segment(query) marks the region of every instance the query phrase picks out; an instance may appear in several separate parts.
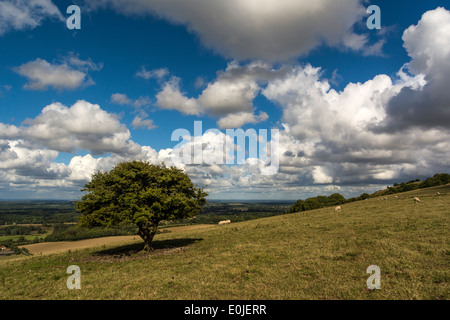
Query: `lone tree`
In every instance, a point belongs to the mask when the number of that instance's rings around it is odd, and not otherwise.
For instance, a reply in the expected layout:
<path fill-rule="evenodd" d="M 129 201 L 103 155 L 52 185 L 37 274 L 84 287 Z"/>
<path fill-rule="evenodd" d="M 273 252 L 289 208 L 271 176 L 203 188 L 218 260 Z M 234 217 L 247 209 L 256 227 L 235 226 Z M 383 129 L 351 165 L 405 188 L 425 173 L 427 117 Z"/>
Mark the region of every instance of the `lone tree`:
<path fill-rule="evenodd" d="M 201 188 L 196 188 L 184 171 L 176 168 L 163 165 L 153 165 L 143 161 L 120 162 L 110 172 L 99 172 L 93 175 L 92 181 L 88 182 L 81 191 L 87 192 L 76 205 L 78 211 L 82 214 L 78 226 L 83 227 L 98 227 L 103 226 L 107 227 L 134 223 L 138 228 L 138 234 L 145 242 L 144 251 L 152 250 L 151 243 L 161 220 L 169 220 L 180 219 L 193 216 L 202 209 L 206 202 L 207 193 Z"/>

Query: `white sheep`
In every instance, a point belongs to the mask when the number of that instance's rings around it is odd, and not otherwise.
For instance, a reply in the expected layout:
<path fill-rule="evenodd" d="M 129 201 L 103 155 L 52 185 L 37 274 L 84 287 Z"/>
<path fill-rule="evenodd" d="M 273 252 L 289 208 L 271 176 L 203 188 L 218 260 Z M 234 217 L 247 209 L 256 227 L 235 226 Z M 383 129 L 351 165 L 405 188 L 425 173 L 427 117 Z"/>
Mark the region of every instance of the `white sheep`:
<path fill-rule="evenodd" d="M 342 207 L 338 206 L 336 207 L 335 207 L 334 211 L 337 212 L 341 212 L 341 208 Z"/>
<path fill-rule="evenodd" d="M 222 225 L 231 223 L 231 221 L 229 220 L 223 220 L 225 221 L 221 221 L 217 224 L 219 225 Z"/>

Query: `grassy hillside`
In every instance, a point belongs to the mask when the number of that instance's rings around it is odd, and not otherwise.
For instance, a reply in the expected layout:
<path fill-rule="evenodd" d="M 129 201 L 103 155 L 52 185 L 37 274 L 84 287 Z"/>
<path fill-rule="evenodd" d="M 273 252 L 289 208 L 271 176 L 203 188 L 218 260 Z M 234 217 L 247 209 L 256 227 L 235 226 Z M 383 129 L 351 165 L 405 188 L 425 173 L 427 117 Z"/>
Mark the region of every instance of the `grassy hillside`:
<path fill-rule="evenodd" d="M 174 233 L 160 234 L 155 237 L 156 252 L 149 254 L 138 252 L 142 247 L 141 242 L 128 243 L 118 247 L 92 249 L 60 255 L 36 256 L 16 260 L 0 261 L 0 299 L 276 299 L 449 299 L 449 259 L 450 185 L 398 194 L 385 200 L 378 198 L 345 204 L 340 213 L 334 213 L 333 207 L 231 224 L 224 226 Z M 369 291 L 366 285 L 368 265 L 378 265 L 381 270 L 381 290 Z M 66 268 L 71 265 L 78 265 L 81 269 L 81 290 L 68 290 Z M 419 196 L 423 203 L 414 204 L 412 196 Z"/>

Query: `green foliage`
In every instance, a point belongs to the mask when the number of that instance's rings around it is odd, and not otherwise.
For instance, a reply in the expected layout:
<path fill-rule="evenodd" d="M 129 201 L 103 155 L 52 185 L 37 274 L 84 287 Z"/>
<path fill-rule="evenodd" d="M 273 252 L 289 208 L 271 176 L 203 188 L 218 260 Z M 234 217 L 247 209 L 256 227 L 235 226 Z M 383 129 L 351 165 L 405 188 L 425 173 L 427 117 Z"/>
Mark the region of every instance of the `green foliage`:
<path fill-rule="evenodd" d="M 150 250 L 150 244 L 157 230 L 158 224 L 163 220 L 171 220 L 192 217 L 200 211 L 206 203 L 206 194 L 202 188 L 196 188 L 186 173 L 179 169 L 172 167 L 153 165 L 143 161 L 121 162 L 109 172 L 99 172 L 94 175 L 91 182 L 87 183 L 82 191 L 87 192 L 77 204 L 77 210 L 82 214 L 78 226 L 85 227 L 108 227 L 127 224 L 135 224 L 139 228 L 138 233 L 146 244 L 146 250 Z"/>
<path fill-rule="evenodd" d="M 425 188 L 429 187 L 436 186 L 444 185 L 450 183 L 450 175 L 445 173 L 441 173 L 443 174 L 437 174 L 435 175 L 431 178 L 429 178 L 419 184 L 419 188 Z"/>
<path fill-rule="evenodd" d="M 367 193 L 364 193 L 360 195 L 360 199 L 363 200 L 369 199 L 370 197 L 371 196 Z"/>
<path fill-rule="evenodd" d="M 336 193 L 329 196 L 319 196 L 311 198 L 304 200 L 299 200 L 291 207 L 290 212 L 292 213 L 296 212 L 307 211 L 321 208 L 331 206 L 343 204 L 347 202 L 347 201 L 343 196 L 338 193 Z"/>
<path fill-rule="evenodd" d="M 111 236 L 132 235 L 137 235 L 137 230 L 136 226 L 132 225 L 128 225 L 117 227 L 108 227 L 110 228 L 97 227 L 86 229 L 88 228 L 81 228 L 73 226 L 61 225 L 57 225 L 52 233 L 43 239 L 45 242 L 68 241 L 72 241 L 95 238 Z"/>
<path fill-rule="evenodd" d="M 39 234 L 43 234 L 46 232 L 40 227 L 42 226 L 20 226 L 12 225 L 14 226 L 9 226 L 1 227 L 0 230 L 0 236 L 5 236 L 24 235 Z"/>

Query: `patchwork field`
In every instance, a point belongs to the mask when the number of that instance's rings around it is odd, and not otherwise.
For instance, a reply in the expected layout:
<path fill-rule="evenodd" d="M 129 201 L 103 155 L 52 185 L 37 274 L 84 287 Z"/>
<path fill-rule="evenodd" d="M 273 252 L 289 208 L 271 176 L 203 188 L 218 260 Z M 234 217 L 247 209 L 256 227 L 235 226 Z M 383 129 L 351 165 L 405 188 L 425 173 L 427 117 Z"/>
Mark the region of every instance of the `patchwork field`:
<path fill-rule="evenodd" d="M 335 213 L 333 207 L 206 228 L 159 234 L 154 239 L 155 252 L 142 253 L 143 243 L 138 240 L 125 243 L 105 243 L 99 247 L 50 255 L 34 256 L 16 260 L 0 261 L 0 299 L 184 299 L 188 300 L 233 299 L 293 300 L 304 299 L 449 299 L 450 240 L 449 233 L 450 211 L 450 185 L 439 187 L 387 196 L 387 200 L 377 198 L 345 204 L 340 213 Z M 66 285 L 67 269 L 72 264 L 81 268 L 81 290 L 69 290 Z M 379 266 L 381 273 L 381 290 L 368 290 L 366 282 L 369 275 L 365 272 L 370 264 Z M 421 203 L 414 203 L 414 196 L 420 197 Z"/>

